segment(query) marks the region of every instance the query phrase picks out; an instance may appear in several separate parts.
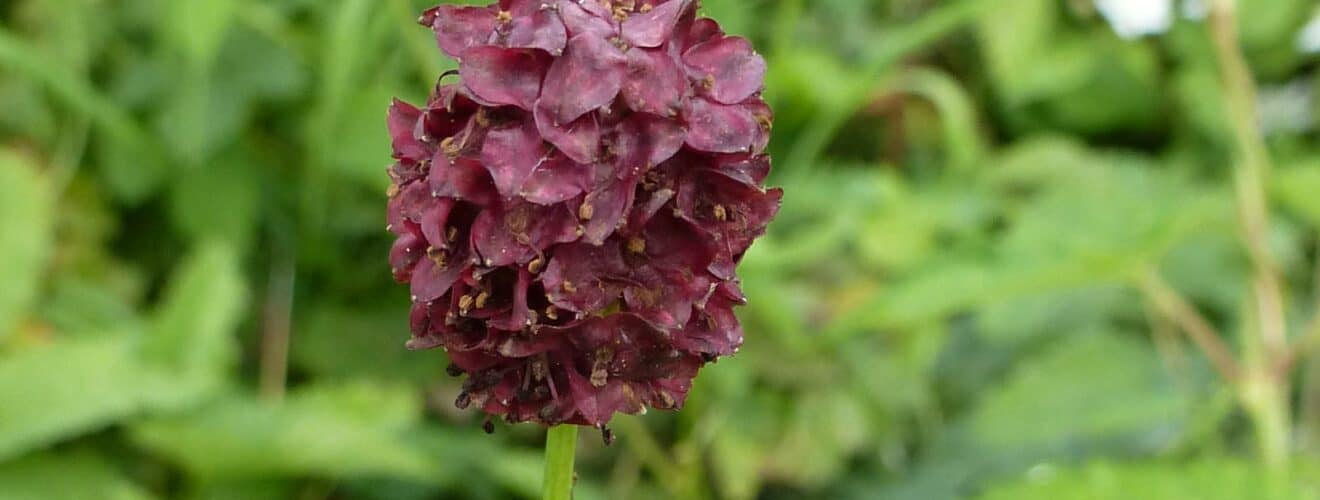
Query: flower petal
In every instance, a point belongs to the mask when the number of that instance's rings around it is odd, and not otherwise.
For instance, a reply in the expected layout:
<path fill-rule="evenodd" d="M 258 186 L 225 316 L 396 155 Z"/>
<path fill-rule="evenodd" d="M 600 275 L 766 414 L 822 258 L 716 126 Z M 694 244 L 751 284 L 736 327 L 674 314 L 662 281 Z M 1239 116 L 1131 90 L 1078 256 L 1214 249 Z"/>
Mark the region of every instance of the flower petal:
<path fill-rule="evenodd" d="M 518 331 L 523 330 L 530 326 L 532 319 L 528 306 L 528 289 L 531 283 L 531 273 L 525 268 L 520 268 L 517 272 L 518 276 L 512 290 L 513 304 L 508 315 L 501 318 L 494 319 L 487 322 L 491 327 L 508 331 Z M 544 351 L 527 350 L 518 354 L 505 352 L 506 346 L 510 343 L 506 343 L 500 347 L 500 354 L 511 357 L 527 357 Z"/>
<path fill-rule="evenodd" d="M 689 86 L 686 74 L 672 55 L 663 49 L 656 50 L 635 48 L 627 52 L 627 75 L 621 90 L 621 96 L 625 104 L 632 110 L 668 117 L 676 117 L 682 110 L 683 102 Z"/>
<path fill-rule="evenodd" d="M 752 241 L 763 234 L 769 223 L 778 212 L 782 199 L 782 190 L 774 189 L 766 191 L 715 171 L 690 172 L 691 181 L 685 182 L 679 192 L 677 204 L 686 219 L 704 228 L 717 232 L 723 236 L 736 253 L 742 253 Z"/>
<path fill-rule="evenodd" d="M 602 38 L 588 34 L 581 34 L 569 40 L 564 55 L 555 59 L 547 72 L 538 107 L 544 107 L 553 124 L 564 124 L 573 122 L 588 112 L 598 109 L 612 102 L 619 93 L 626 70 L 626 58 L 619 49 Z"/>
<path fill-rule="evenodd" d="M 427 13 L 435 18 L 431 26 L 436 33 L 438 45 L 449 56 L 459 58 L 468 48 L 489 43 L 497 25 L 497 10 L 493 7 L 469 7 L 449 5 L 443 5 Z"/>
<path fill-rule="evenodd" d="M 647 171 L 672 157 L 682 148 L 685 139 L 683 127 L 677 122 L 646 113 L 634 113 L 626 119 L 616 128 L 612 148 L 616 158 L 616 175 L 626 177 L 639 177 Z"/>
<path fill-rule="evenodd" d="M 645 243 L 644 253 L 647 261 L 652 267 L 681 270 L 703 270 L 711 261 L 716 253 L 716 249 L 705 232 L 687 220 L 681 219 L 665 214 L 659 214 L 649 221 L 641 237 Z"/>
<path fill-rule="evenodd" d="M 523 265 L 528 263 L 539 254 L 554 244 L 572 241 L 577 238 L 577 224 L 570 211 L 563 205 L 540 206 L 516 199 L 512 199 L 501 205 L 488 208 L 477 217 L 472 226 L 472 246 L 481 257 L 483 266 L 494 268 L 516 264 Z"/>
<path fill-rule="evenodd" d="M 778 213 L 782 200 L 782 190 L 776 189 L 765 191 L 754 185 L 749 185 L 718 172 L 708 170 L 690 173 L 690 179 L 684 182 L 676 202 L 684 218 L 705 229 L 713 236 L 717 254 L 709 270 L 721 278 L 732 279 L 734 267 L 755 238 L 763 235 L 771 219 Z"/>
<path fill-rule="evenodd" d="M 693 316 L 686 326 L 675 337 L 674 341 L 677 348 L 685 351 L 706 354 L 713 356 L 728 356 L 735 353 L 743 342 L 743 331 L 733 311 L 733 307 L 742 304 L 741 294 L 732 283 L 721 284 L 708 301 L 701 313 Z"/>
<path fill-rule="evenodd" d="M 418 124 L 422 117 L 422 110 L 396 98 L 389 109 L 387 121 L 395 159 L 416 163 L 429 159 L 430 153 L 425 145 L 417 139 L 416 131 Z"/>
<path fill-rule="evenodd" d="M 426 211 L 433 206 L 434 200 L 430 193 L 426 183 L 414 182 L 402 188 L 400 192 L 389 200 L 388 213 L 388 223 L 393 231 L 397 234 L 404 230 L 406 224 L 420 224 Z"/>
<path fill-rule="evenodd" d="M 567 157 L 579 163 L 588 164 L 595 163 L 599 157 L 601 134 L 599 123 L 594 113 L 584 115 L 580 118 L 566 125 L 560 125 L 551 118 L 549 110 L 538 103 L 534 116 L 538 130 L 544 139 L 552 144 Z"/>
<path fill-rule="evenodd" d="M 765 60 L 753 50 L 751 43 L 740 37 L 722 37 L 709 40 L 691 47 L 683 54 L 683 62 L 689 67 L 689 76 L 695 80 L 703 81 L 707 92 L 713 100 L 725 104 L 735 104 L 743 101 L 762 89 L 767 71 Z"/>
<path fill-rule="evenodd" d="M 536 168 L 551 152 L 541 139 L 534 122 L 530 120 L 505 128 L 496 129 L 489 132 L 483 145 L 481 154 L 482 162 L 489 171 L 496 187 L 502 196 L 508 198 L 519 194 L 528 178 Z"/>
<path fill-rule="evenodd" d="M 557 248 L 541 278 L 548 297 L 552 304 L 564 309 L 586 314 L 602 310 L 620 297 L 623 289 L 619 282 L 628 274 L 627 266 L 623 259 L 620 244 L 616 241 L 611 241 L 599 246 L 579 242 Z"/>
<path fill-rule="evenodd" d="M 686 49 L 698 44 L 723 36 L 725 34 L 715 20 L 708 18 L 702 18 L 694 21 L 691 25 L 682 43 L 682 48 Z"/>
<path fill-rule="evenodd" d="M 592 182 L 591 171 L 588 165 L 577 163 L 561 153 L 554 153 L 539 165 L 523 185 L 520 195 L 529 202 L 545 205 L 560 203 L 574 198 L 590 188 Z"/>
<path fill-rule="evenodd" d="M 432 349 L 443 345 L 443 338 L 437 333 L 444 328 L 444 301 L 436 301 L 428 303 L 422 302 L 413 303 L 410 309 L 410 330 L 413 337 L 407 342 L 406 347 L 411 350 L 423 350 Z"/>
<path fill-rule="evenodd" d="M 567 31 L 564 23 L 556 11 L 551 9 L 538 7 L 534 12 L 522 14 L 515 10 L 513 19 L 510 25 L 506 45 L 512 48 L 524 48 L 541 49 L 554 56 L 562 55 L 567 42 Z M 524 4 L 541 4 L 541 0 L 535 0 Z"/>
<path fill-rule="evenodd" d="M 667 330 L 680 328 L 686 324 L 691 316 L 694 304 L 709 293 L 710 280 L 702 274 L 694 274 L 688 269 L 671 269 L 641 266 L 634 269 L 630 277 L 632 284 L 626 288 L 624 296 L 630 312 L 637 314 L 651 323 Z"/>
<path fill-rule="evenodd" d="M 418 261 L 425 255 L 426 240 L 411 232 L 409 232 L 397 238 L 392 247 L 390 254 L 390 263 L 393 275 L 396 281 L 403 283 L 407 282 Z"/>
<path fill-rule="evenodd" d="M 429 188 L 433 197 L 452 197 L 484 206 L 493 204 L 498 198 L 498 192 L 487 169 L 479 161 L 469 158 L 458 158 L 452 161 L 441 151 L 432 160 L 432 169 L 429 179 Z"/>
<path fill-rule="evenodd" d="M 434 257 L 428 256 L 419 260 L 410 279 L 411 285 L 411 291 L 414 302 L 430 302 L 443 296 L 461 277 L 466 270 L 468 265 L 465 259 L 467 253 L 456 248 L 453 255 L 446 255 L 442 260 L 438 255 Z"/>
<path fill-rule="evenodd" d="M 673 0 L 655 6 L 648 11 L 632 15 L 622 22 L 622 38 L 636 47 L 657 47 L 669 40 L 682 15 L 687 11 L 695 8 L 695 3 L 690 0 Z"/>
<path fill-rule="evenodd" d="M 603 39 L 617 35 L 618 29 L 611 17 L 611 13 L 601 5 L 591 0 L 584 1 L 558 0 L 557 9 L 568 31 L 570 37 L 587 34 Z"/>
<path fill-rule="evenodd" d="M 541 91 L 541 83 L 549 64 L 549 58 L 532 49 L 508 49 L 492 46 L 478 46 L 464 51 L 459 71 L 465 86 L 482 99 L 497 105 L 512 105 L 530 111 Z"/>
<path fill-rule="evenodd" d="M 724 175 L 750 186 L 759 186 L 763 185 L 771 170 L 771 158 L 767 155 L 759 155 L 751 156 L 737 155 L 721 159 L 716 168 Z"/>
<path fill-rule="evenodd" d="M 771 138 L 772 125 L 773 121 L 773 112 L 769 106 L 760 98 L 754 98 L 740 104 L 743 108 L 748 110 L 756 121 L 758 126 L 756 132 L 754 133 L 751 148 L 751 152 L 757 154 L 763 153 L 768 146 Z"/>
<path fill-rule="evenodd" d="M 687 145 L 699 151 L 718 153 L 736 153 L 750 150 L 757 138 L 760 127 L 754 114 L 743 106 L 718 104 L 702 98 L 693 98 L 688 100 L 685 116 L 688 126 Z"/>
<path fill-rule="evenodd" d="M 612 234 L 623 225 L 634 199 L 637 183 L 635 176 L 622 179 L 614 178 L 601 180 L 593 191 L 586 196 L 578 211 L 578 215 L 584 227 L 583 240 L 599 246 Z"/>
<path fill-rule="evenodd" d="M 427 244 L 437 248 L 449 248 L 447 223 L 451 214 L 458 200 L 451 198 L 440 198 L 424 213 L 419 224 L 421 228 Z"/>

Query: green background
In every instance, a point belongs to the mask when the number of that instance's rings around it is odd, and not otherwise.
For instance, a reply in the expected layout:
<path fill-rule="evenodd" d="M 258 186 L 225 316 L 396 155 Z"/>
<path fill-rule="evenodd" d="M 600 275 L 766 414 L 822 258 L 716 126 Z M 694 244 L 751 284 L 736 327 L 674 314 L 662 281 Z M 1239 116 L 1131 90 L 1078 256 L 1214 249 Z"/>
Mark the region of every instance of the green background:
<path fill-rule="evenodd" d="M 1156 269 L 1206 313 L 1235 347 L 1246 323 L 1250 264 L 1238 239 L 1232 184 L 1233 145 L 1214 52 L 1204 22 L 1180 18 L 1166 35 L 1120 40 L 1088 0 L 703 0 L 703 12 L 753 40 L 770 65 L 766 96 L 776 110 L 773 184 L 786 188 L 784 211 L 740 267 L 752 304 L 740 311 L 748 337 L 741 354 L 704 369 L 684 411 L 615 418 L 615 446 L 585 432 L 579 450 L 579 499 L 792 499 L 1197 499 L 1320 498 L 1320 362 L 1302 362 L 1291 378 L 1293 475 L 1281 484 L 1260 467 L 1250 421 L 1227 384 L 1133 284 L 1145 269 Z M 384 115 L 393 95 L 419 103 L 442 71 L 453 67 L 414 20 L 428 2 L 408 0 L 0 0 L 0 499 L 396 499 L 537 497 L 543 429 L 501 424 L 487 437 L 479 415 L 452 408 L 459 382 L 444 375 L 443 352 L 406 352 L 408 291 L 390 280 L 384 217 L 389 147 Z M 1317 8 L 1310 0 L 1246 0 L 1240 16 L 1244 48 L 1262 85 L 1261 115 L 1276 166 L 1268 187 L 1275 218 L 1269 242 L 1287 285 L 1288 322 L 1299 328 L 1315 309 L 1320 244 L 1320 152 L 1315 121 L 1320 58 L 1298 52 L 1296 36 Z M 287 393 L 264 371 L 283 358 L 262 336 L 289 334 Z"/>

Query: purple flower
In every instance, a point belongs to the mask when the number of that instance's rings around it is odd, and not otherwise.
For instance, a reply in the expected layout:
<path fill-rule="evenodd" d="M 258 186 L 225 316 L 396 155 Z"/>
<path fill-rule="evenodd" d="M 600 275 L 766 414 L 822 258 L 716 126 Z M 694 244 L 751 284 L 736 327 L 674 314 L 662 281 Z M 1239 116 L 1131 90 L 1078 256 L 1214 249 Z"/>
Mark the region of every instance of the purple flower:
<path fill-rule="evenodd" d="M 747 40 L 725 35 L 713 20 L 696 17 L 696 0 L 502 0 L 487 7 L 442 5 L 424 13 L 420 21 L 435 30 L 440 50 L 460 61 L 459 82 L 439 85 L 423 108 L 396 101 L 388 113 L 395 160 L 388 214 L 390 230 L 398 237 L 389 257 L 395 279 L 412 286 L 411 349 L 446 348 L 456 374 L 468 374 L 457 404 L 516 421 L 604 426 L 615 413 L 680 408 L 701 365 L 736 352 L 744 337 L 732 309 L 746 302 L 735 274 L 737 262 L 778 212 L 782 191 L 763 188 L 771 163 L 765 152 L 773 115 L 760 96 L 767 66 Z"/>

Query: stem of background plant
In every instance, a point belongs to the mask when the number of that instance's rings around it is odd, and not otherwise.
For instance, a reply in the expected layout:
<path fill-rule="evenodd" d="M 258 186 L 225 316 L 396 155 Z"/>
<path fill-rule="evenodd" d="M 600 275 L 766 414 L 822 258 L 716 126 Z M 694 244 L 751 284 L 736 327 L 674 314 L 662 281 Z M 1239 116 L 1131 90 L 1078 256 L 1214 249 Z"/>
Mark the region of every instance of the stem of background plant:
<path fill-rule="evenodd" d="M 288 357 L 291 330 L 293 298 L 296 275 L 296 262 L 289 243 L 278 241 L 284 237 L 276 234 L 271 237 L 278 240 L 272 243 L 272 263 L 265 302 L 260 357 L 259 389 L 261 397 L 268 402 L 278 403 L 283 400 L 286 388 Z"/>
<path fill-rule="evenodd" d="M 571 500 L 574 480 L 574 466 L 578 427 L 574 425 L 558 425 L 550 428 L 547 433 L 545 455 L 545 467 L 542 494 L 542 500 Z"/>
<path fill-rule="evenodd" d="M 1215 0 L 1209 17 L 1210 29 L 1220 68 L 1238 155 L 1234 178 L 1243 238 L 1253 264 L 1252 294 L 1255 302 L 1259 348 L 1248 350 L 1247 370 L 1238 388 L 1242 401 L 1253 421 L 1264 462 L 1275 472 L 1287 470 L 1291 440 L 1290 407 L 1286 391 L 1288 375 L 1277 370 L 1288 351 L 1281 282 L 1277 268 L 1269 251 L 1270 217 L 1265 185 L 1270 171 L 1270 159 L 1259 122 L 1255 81 L 1240 47 L 1235 0 Z"/>

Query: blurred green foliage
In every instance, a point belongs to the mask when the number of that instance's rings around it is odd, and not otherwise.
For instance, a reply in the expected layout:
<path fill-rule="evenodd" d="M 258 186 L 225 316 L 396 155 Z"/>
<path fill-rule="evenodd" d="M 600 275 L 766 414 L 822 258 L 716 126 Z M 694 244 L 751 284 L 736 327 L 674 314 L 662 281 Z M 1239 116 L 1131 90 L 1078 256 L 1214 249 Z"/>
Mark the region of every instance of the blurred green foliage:
<path fill-rule="evenodd" d="M 1180 17 L 1166 34 L 1134 41 L 1118 38 L 1088 0 L 703 0 L 705 12 L 758 43 L 771 67 L 766 95 L 777 110 L 774 183 L 788 191 L 782 216 L 744 261 L 746 345 L 739 356 L 705 369 L 683 412 L 616 419 L 619 442 L 611 448 L 586 439 L 580 454 L 579 498 L 1193 499 L 1320 498 L 1320 364 L 1306 364 L 1293 382 L 1296 471 L 1282 484 L 1254 460 L 1250 426 L 1232 394 L 1132 284 L 1145 269 L 1158 269 L 1236 341 L 1245 326 L 1249 263 L 1237 239 L 1228 129 L 1214 53 L 1202 21 Z M 451 62 L 439 56 L 427 31 L 412 23 L 424 0 L 0 0 L 0 469 L 0 499 L 533 498 L 540 484 L 540 429 L 500 426 L 494 437 L 481 434 L 477 415 L 452 409 L 458 382 L 445 376 L 442 352 L 407 353 L 407 291 L 389 280 L 384 214 L 388 145 L 383 116 L 392 95 L 418 101 Z M 1290 287 L 1288 321 L 1300 324 L 1314 311 L 1320 220 L 1320 151 L 1315 124 L 1318 58 L 1296 49 L 1297 34 L 1317 7 L 1313 0 L 1275 0 L 1240 12 L 1245 49 L 1277 114 L 1261 115 L 1279 167 L 1270 188 L 1278 215 L 1270 242 Z M 287 396 L 282 394 L 278 348 L 288 334 Z"/>

